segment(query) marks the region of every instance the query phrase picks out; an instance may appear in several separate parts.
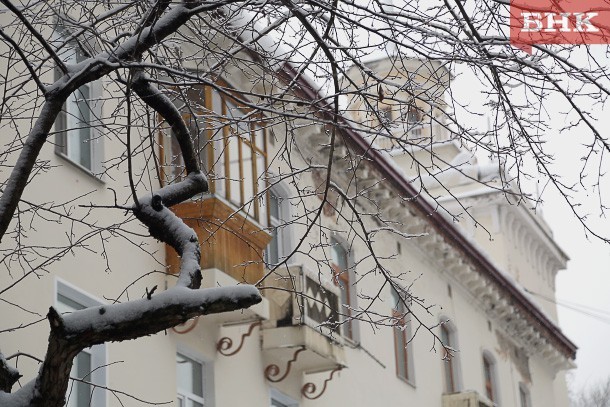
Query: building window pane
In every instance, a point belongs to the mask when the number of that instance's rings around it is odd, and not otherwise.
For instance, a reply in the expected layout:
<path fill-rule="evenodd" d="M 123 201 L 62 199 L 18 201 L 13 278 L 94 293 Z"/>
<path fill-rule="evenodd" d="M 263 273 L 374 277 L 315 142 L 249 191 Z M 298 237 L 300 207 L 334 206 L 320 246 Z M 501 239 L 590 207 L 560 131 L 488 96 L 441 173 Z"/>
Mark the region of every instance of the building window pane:
<path fill-rule="evenodd" d="M 204 389 L 203 364 L 181 354 L 177 354 L 176 361 L 176 371 L 178 398 L 178 405 L 186 407 L 202 407 L 204 404 Z"/>
<path fill-rule="evenodd" d="M 90 171 L 100 171 L 101 157 L 96 157 L 94 142 L 93 123 L 96 118 L 93 107 L 93 100 L 94 96 L 92 90 L 95 83 L 89 83 L 82 86 L 69 96 L 57 118 L 55 125 L 56 137 L 56 152 L 73 162 Z M 75 64 L 83 61 L 85 57 L 78 49 L 66 47 L 60 56 L 69 64 Z M 57 68 L 54 72 L 57 80 L 64 74 Z M 63 44 L 63 39 L 58 41 Z"/>
<path fill-rule="evenodd" d="M 413 365 L 410 359 L 412 352 L 412 344 L 410 340 L 410 322 L 406 320 L 407 309 L 403 301 L 400 297 L 396 290 L 392 290 L 392 305 L 393 303 L 392 315 L 394 319 L 394 341 L 396 365 L 396 373 L 399 378 L 411 382 L 413 379 Z"/>
<path fill-rule="evenodd" d="M 524 383 L 519 383 L 519 391 L 520 407 L 531 407 L 529 391 Z"/>
<path fill-rule="evenodd" d="M 191 135 L 195 137 L 194 144 L 199 155 L 201 167 L 209 174 L 210 192 L 224 197 L 251 218 L 265 226 L 267 222 L 267 214 L 265 208 L 265 198 L 258 195 L 267 188 L 265 175 L 266 161 L 265 131 L 259 120 L 248 113 L 247 108 L 241 108 L 231 101 L 229 96 L 219 94 L 214 90 L 208 88 L 209 98 L 204 98 L 205 91 L 187 93 L 189 97 L 197 100 L 189 100 L 189 107 L 181 107 L 185 121 L 190 124 Z M 163 141 L 163 156 L 165 169 L 166 182 L 174 182 L 185 176 L 180 148 L 168 130 Z"/>
<path fill-rule="evenodd" d="M 86 349 L 77 354 L 73 361 L 70 373 L 71 378 L 76 379 L 71 381 L 66 396 L 66 407 L 103 407 L 106 403 L 105 391 L 101 387 L 105 387 L 106 381 L 105 362 L 106 364 L 105 345 L 101 344 Z M 87 307 L 100 305 L 98 302 L 88 297 L 83 293 L 58 281 L 58 291 L 56 295 L 56 303 L 55 307 L 59 313 L 69 313 L 87 308 Z"/>
<path fill-rule="evenodd" d="M 280 248 L 283 240 L 283 236 L 280 236 L 280 227 L 282 220 L 282 215 L 280 198 L 277 195 L 274 190 L 271 190 L 269 194 L 269 206 L 270 228 L 270 232 L 272 236 L 272 239 L 267 248 L 266 253 L 266 261 L 270 266 L 280 263 Z"/>
<path fill-rule="evenodd" d="M 483 367 L 484 377 L 485 393 L 488 399 L 492 401 L 497 401 L 497 397 L 495 385 L 495 362 L 487 355 L 483 355 Z"/>
<path fill-rule="evenodd" d="M 445 385 L 445 393 L 453 393 L 457 390 L 455 382 L 455 369 L 453 355 L 443 349 L 443 365 Z M 441 325 L 441 340 L 444 346 L 449 348 L 453 348 L 454 346 L 452 338 L 453 334 L 445 325 Z"/>
<path fill-rule="evenodd" d="M 298 403 L 296 401 L 273 388 L 271 390 L 271 396 L 270 407 L 298 407 Z"/>
<path fill-rule="evenodd" d="M 354 339 L 354 323 L 351 318 L 353 305 L 352 303 L 351 286 L 349 267 L 349 262 L 348 251 L 338 242 L 332 239 L 331 244 L 331 265 L 333 272 L 333 280 L 340 288 L 340 300 L 341 302 L 340 311 L 344 316 L 345 321 L 342 325 L 342 333 L 346 338 Z"/>
<path fill-rule="evenodd" d="M 85 351 L 81 351 L 75 358 L 71 372 L 72 377 L 89 382 L 92 368 L 91 354 Z M 85 406 L 89 406 L 91 396 L 92 388 L 91 384 L 75 381 L 73 387 L 70 399 L 70 406 L 78 407 Z"/>

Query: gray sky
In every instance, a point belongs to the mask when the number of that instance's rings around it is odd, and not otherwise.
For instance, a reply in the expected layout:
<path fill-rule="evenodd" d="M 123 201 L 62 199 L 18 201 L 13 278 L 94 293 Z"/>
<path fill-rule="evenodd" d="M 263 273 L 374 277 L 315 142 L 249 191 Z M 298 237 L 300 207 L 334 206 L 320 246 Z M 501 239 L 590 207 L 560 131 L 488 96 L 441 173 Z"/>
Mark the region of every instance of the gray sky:
<path fill-rule="evenodd" d="M 574 390 L 589 386 L 610 377 L 610 353 L 607 348 L 610 337 L 610 246 L 597 240 L 587 240 L 580 225 L 571 217 L 567 209 L 558 205 L 546 204 L 544 214 L 554 231 L 556 240 L 571 258 L 567 270 L 560 271 L 557 278 L 556 302 L 572 307 L 576 304 L 592 308 L 577 312 L 566 306 L 558 305 L 560 324 L 564 332 L 579 348 L 576 362 L 579 367 L 570 373 L 570 387 Z M 606 315 L 600 315 L 596 310 L 604 311 Z M 594 314 L 600 317 L 593 317 L 586 314 Z"/>

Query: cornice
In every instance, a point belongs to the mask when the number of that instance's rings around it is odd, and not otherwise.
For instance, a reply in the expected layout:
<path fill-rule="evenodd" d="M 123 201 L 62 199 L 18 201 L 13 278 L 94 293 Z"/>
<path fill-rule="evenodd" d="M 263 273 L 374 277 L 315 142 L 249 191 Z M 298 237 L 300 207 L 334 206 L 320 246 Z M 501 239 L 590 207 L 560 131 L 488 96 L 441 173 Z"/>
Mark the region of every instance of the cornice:
<path fill-rule="evenodd" d="M 555 369 L 572 368 L 577 346 L 568 339 L 548 316 L 538 308 L 510 277 L 504 274 L 471 243 L 438 211 L 436 207 L 417 192 L 401 171 L 386 155 L 375 149 L 340 116 L 337 125 L 343 136 L 338 139 L 333 168 L 333 180 L 356 178 L 360 186 L 364 186 L 371 199 L 381 196 L 386 204 L 380 210 L 399 225 L 402 233 L 411 234 L 428 234 L 415 240 L 432 258 L 437 259 L 470 292 L 483 299 L 485 311 L 532 354 L 540 355 Z M 314 103 L 319 115 L 328 118 L 334 112 L 309 82 L 288 63 L 281 68 L 280 77 L 295 79 L 299 85 L 295 92 Z M 308 140 L 300 140 L 301 147 L 321 159 L 328 157 L 328 135 L 322 132 L 308 132 Z M 343 159 L 347 154 L 348 148 L 352 158 L 358 156 L 360 163 L 354 169 L 354 163 Z M 364 198 L 359 204 L 366 205 Z"/>

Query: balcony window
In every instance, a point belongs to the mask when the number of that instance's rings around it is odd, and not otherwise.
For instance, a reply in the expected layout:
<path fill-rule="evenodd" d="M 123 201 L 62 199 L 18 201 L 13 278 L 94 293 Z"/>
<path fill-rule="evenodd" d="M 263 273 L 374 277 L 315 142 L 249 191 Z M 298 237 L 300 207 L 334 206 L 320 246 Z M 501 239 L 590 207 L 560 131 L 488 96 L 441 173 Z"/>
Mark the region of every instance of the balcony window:
<path fill-rule="evenodd" d="M 200 87 L 191 89 L 186 94 L 189 105 L 183 104 L 179 107 L 194 139 L 194 145 L 199 157 L 201 168 L 207 172 L 210 180 L 210 191 L 230 202 L 250 218 L 264 225 L 267 225 L 266 194 L 262 192 L 267 188 L 265 174 L 267 166 L 266 149 L 266 134 L 259 115 L 255 115 L 250 109 L 227 96 L 223 96 L 209 88 Z M 165 182 L 175 182 L 185 176 L 184 167 L 178 143 L 171 132 L 166 132 L 166 136 L 162 138 L 164 173 Z"/>

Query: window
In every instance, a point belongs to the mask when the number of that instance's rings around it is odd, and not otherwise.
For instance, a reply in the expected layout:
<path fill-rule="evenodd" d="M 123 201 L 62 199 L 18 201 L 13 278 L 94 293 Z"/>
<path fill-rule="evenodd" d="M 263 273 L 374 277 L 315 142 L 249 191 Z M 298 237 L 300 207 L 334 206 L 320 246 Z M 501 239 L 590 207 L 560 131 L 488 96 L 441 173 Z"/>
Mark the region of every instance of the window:
<path fill-rule="evenodd" d="M 393 303 L 392 315 L 394 319 L 394 341 L 396 365 L 396 373 L 399 378 L 408 382 L 413 383 L 414 379 L 413 365 L 411 355 L 413 355 L 412 349 L 411 326 L 410 321 L 406 319 L 408 311 L 403 299 L 396 290 L 392 289 L 392 305 Z"/>
<path fill-rule="evenodd" d="M 455 353 L 449 353 L 443 348 L 443 372 L 445 388 L 445 393 L 453 393 L 459 391 L 460 388 L 459 383 L 459 359 Z M 444 346 L 453 349 L 457 349 L 457 333 L 454 326 L 448 322 L 442 322 L 440 329 L 440 338 Z"/>
<path fill-rule="evenodd" d="M 102 344 L 81 351 L 74 359 L 70 375 L 72 379 L 66 395 L 66 407 L 102 407 L 106 405 L 106 394 L 104 389 L 97 387 L 106 385 L 106 346 Z M 61 313 L 69 313 L 92 306 L 101 305 L 98 301 L 92 299 L 85 294 L 61 281 L 57 281 L 56 306 L 57 311 Z"/>
<path fill-rule="evenodd" d="M 267 224 L 267 212 L 263 209 L 266 205 L 266 195 L 259 192 L 266 190 L 265 172 L 267 167 L 266 150 L 266 133 L 259 117 L 246 107 L 208 87 L 197 87 L 185 92 L 189 102 L 188 107 L 182 102 L 180 108 L 192 134 L 196 136 L 194 144 L 199 154 L 201 167 L 209 174 L 210 192 L 227 199 L 244 213 L 263 225 Z M 180 179 L 184 174 L 183 164 L 178 143 L 169 130 L 162 140 L 165 181 L 170 183 Z"/>
<path fill-rule="evenodd" d="M 271 407 L 298 407 L 298 403 L 296 401 L 282 393 L 271 387 L 270 404 Z"/>
<path fill-rule="evenodd" d="M 496 380 L 496 371 L 495 361 L 491 355 L 486 351 L 483 355 L 483 370 L 484 378 L 485 394 L 489 400 L 496 403 L 498 402 L 498 398 Z"/>
<path fill-rule="evenodd" d="M 352 286 L 350 276 L 349 258 L 348 253 L 344 246 L 334 239 L 331 242 L 331 265 L 333 273 L 333 280 L 340 288 L 340 300 L 341 302 L 340 311 L 344 316 L 344 321 L 342 325 L 342 334 L 346 337 L 353 340 L 355 339 L 355 326 L 352 316 L 352 311 L 355 302 L 351 290 Z"/>
<path fill-rule="evenodd" d="M 177 398 L 177 403 L 178 407 L 204 407 L 204 368 L 203 364 L 177 352 L 176 359 Z"/>
<path fill-rule="evenodd" d="M 407 110 L 406 117 L 406 122 L 407 130 L 411 135 L 416 136 L 420 136 L 422 132 L 422 113 L 420 109 L 416 106 L 409 106 Z"/>
<path fill-rule="evenodd" d="M 265 256 L 266 261 L 269 266 L 273 266 L 283 261 L 288 253 L 288 248 L 290 245 L 290 239 L 289 230 L 285 223 L 288 218 L 289 208 L 284 194 L 281 194 L 278 188 L 275 187 L 270 190 L 268 203 L 269 211 L 269 223 L 272 239 L 266 249 Z"/>
<path fill-rule="evenodd" d="M 102 171 L 102 138 L 95 132 L 95 125 L 101 115 L 99 98 L 98 96 L 101 92 L 99 82 L 95 81 L 82 86 L 69 96 L 57 118 L 55 125 L 56 136 L 55 141 L 55 148 L 57 153 L 78 166 L 95 175 L 100 175 Z M 60 57 L 68 64 L 76 64 L 83 61 L 87 58 L 80 48 L 63 47 Z M 57 80 L 64 74 L 56 67 L 55 74 Z M 58 38 L 56 43 L 61 44 L 66 41 Z"/>
<path fill-rule="evenodd" d="M 525 384 L 525 383 L 521 382 L 520 384 L 519 382 L 519 393 L 520 407 L 531 407 L 530 394 L 529 390 Z"/>
<path fill-rule="evenodd" d="M 385 105 L 380 109 L 379 114 L 381 120 L 381 124 L 383 125 L 387 125 L 391 123 L 393 119 L 392 108 L 391 106 Z"/>

